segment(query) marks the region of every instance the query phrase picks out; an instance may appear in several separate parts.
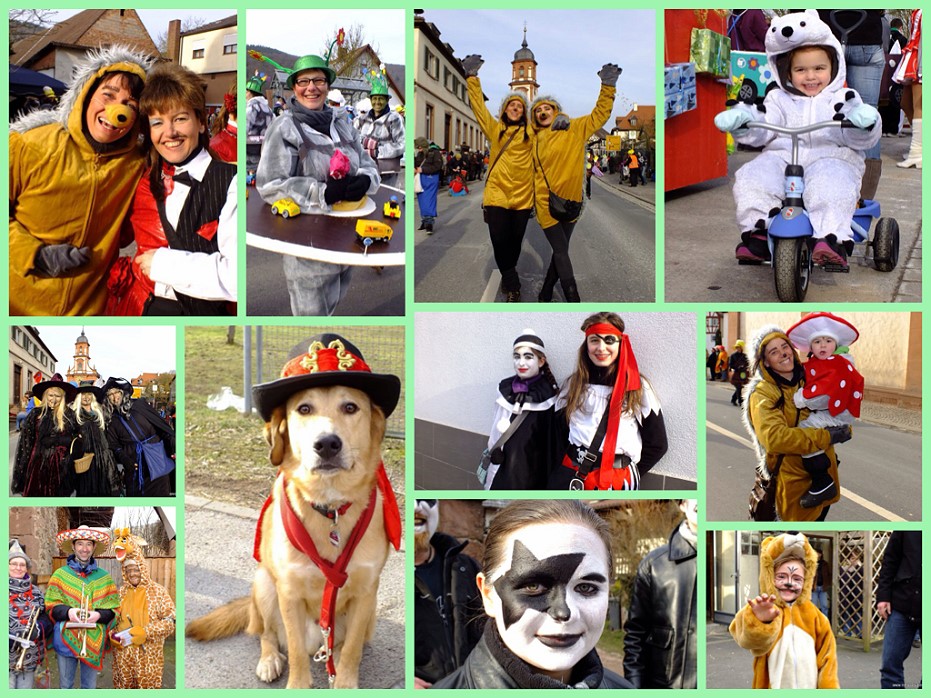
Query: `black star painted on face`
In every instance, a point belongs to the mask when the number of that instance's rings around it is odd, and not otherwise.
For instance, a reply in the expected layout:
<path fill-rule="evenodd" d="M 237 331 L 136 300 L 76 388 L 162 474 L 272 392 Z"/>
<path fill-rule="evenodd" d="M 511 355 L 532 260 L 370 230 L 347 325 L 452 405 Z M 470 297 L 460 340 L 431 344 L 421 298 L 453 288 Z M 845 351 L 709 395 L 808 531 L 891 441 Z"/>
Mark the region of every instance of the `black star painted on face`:
<path fill-rule="evenodd" d="M 567 621 L 571 614 L 566 599 L 568 584 L 584 558 L 586 553 L 573 553 L 556 555 L 538 560 L 519 540 L 515 540 L 510 570 L 494 583 L 494 587 L 502 601 L 503 617 L 505 629 L 519 620 L 528 609 L 547 614 L 559 621 Z"/>

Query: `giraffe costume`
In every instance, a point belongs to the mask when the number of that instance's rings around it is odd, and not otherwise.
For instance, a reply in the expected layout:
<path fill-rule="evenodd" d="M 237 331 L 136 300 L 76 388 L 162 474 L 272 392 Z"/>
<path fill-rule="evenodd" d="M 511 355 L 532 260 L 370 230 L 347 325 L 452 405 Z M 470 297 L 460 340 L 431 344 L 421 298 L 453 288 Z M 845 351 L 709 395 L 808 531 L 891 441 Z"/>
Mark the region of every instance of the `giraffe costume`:
<path fill-rule="evenodd" d="M 119 591 L 120 605 L 120 616 L 116 632 L 129 630 L 132 643 L 124 648 L 117 637 L 113 639 L 114 648 L 113 679 L 115 688 L 122 689 L 138 688 L 142 689 L 161 688 L 164 665 L 164 640 L 175 632 L 175 607 L 166 588 L 151 580 L 147 564 L 140 548 L 147 543 L 140 538 L 132 535 L 129 528 L 114 529 L 114 548 L 123 570 L 124 582 Z M 128 581 L 128 567 L 138 567 L 140 579 L 135 586 Z"/>

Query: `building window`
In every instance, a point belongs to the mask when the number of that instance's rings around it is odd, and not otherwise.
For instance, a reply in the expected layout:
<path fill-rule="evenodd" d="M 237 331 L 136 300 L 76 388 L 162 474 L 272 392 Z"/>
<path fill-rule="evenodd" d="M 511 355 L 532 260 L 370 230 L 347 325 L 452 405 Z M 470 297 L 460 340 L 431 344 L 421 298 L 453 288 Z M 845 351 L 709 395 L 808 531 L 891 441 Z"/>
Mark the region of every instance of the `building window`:
<path fill-rule="evenodd" d="M 425 137 L 432 142 L 434 138 L 434 108 L 432 104 L 426 104 L 425 109 L 425 131 L 426 129 Z"/>
<path fill-rule="evenodd" d="M 237 54 L 237 34 L 235 33 L 224 35 L 223 40 L 223 54 L 226 55 Z"/>
<path fill-rule="evenodd" d="M 425 47 L 424 52 L 424 65 L 426 73 L 435 79 L 439 79 L 439 60 L 429 49 Z"/>
<path fill-rule="evenodd" d="M 205 49 L 201 48 L 199 49 L 194 49 L 192 53 L 192 59 L 203 59 L 205 56 Z"/>

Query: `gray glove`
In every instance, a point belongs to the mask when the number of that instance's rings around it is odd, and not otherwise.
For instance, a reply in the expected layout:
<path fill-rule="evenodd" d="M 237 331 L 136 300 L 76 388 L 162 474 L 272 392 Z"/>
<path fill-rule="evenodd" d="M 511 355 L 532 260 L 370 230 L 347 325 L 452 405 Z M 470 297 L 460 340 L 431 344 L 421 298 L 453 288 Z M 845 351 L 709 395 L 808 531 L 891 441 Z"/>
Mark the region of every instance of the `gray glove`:
<path fill-rule="evenodd" d="M 564 130 L 568 130 L 571 120 L 567 115 L 561 113 L 556 115 L 551 125 L 551 130 L 558 131 Z"/>
<path fill-rule="evenodd" d="M 90 261 L 91 256 L 89 247 L 78 248 L 68 244 L 59 244 L 40 247 L 36 255 L 34 264 L 37 271 L 45 276 L 58 277 L 71 270 L 84 265 Z"/>
<path fill-rule="evenodd" d="M 598 73 L 600 79 L 602 84 L 608 86 L 615 86 L 623 70 L 616 64 L 609 64 L 604 65 Z"/>
<path fill-rule="evenodd" d="M 849 425 L 844 425 L 840 426 L 832 426 L 826 427 L 826 429 L 830 435 L 830 444 L 836 444 L 843 443 L 849 441 L 852 437 L 852 432 Z"/>
<path fill-rule="evenodd" d="M 461 65 L 467 77 L 477 76 L 480 69 L 484 62 L 480 55 L 470 54 L 461 60 Z"/>

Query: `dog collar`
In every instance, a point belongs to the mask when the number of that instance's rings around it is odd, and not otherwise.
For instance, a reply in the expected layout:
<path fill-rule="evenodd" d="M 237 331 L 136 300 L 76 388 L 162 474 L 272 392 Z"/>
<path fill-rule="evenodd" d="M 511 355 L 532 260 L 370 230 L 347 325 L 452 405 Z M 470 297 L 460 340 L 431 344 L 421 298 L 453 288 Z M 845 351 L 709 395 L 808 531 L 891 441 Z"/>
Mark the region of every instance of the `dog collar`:
<path fill-rule="evenodd" d="M 311 503 L 312 508 L 320 514 L 333 521 L 334 527 L 338 522 L 339 516 L 344 515 L 351 505 L 351 502 L 347 502 L 336 509 L 332 509 L 324 506 L 313 503 Z"/>

